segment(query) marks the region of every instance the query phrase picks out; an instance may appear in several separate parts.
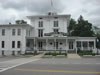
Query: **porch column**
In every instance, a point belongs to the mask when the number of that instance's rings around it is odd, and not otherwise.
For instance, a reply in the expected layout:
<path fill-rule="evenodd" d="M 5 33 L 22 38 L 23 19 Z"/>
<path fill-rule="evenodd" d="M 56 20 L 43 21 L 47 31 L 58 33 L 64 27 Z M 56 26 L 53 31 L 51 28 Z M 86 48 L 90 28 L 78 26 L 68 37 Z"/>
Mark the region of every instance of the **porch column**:
<path fill-rule="evenodd" d="M 35 49 L 36 44 L 35 41 L 35 37 L 34 39 L 34 51 Z"/>
<path fill-rule="evenodd" d="M 89 40 L 88 42 L 87 40 L 88 50 L 90 50 L 89 44 Z"/>
<path fill-rule="evenodd" d="M 55 49 L 56 52 L 56 39 L 54 39 Z"/>
<path fill-rule="evenodd" d="M 66 40 L 66 53 L 67 51 L 67 38 Z"/>
<path fill-rule="evenodd" d="M 46 39 L 46 50 L 48 50 L 48 39 Z"/>
<path fill-rule="evenodd" d="M 83 50 L 83 41 L 81 41 L 81 50 Z"/>
<path fill-rule="evenodd" d="M 38 50 L 38 42 L 36 38 L 35 39 L 35 49 Z"/>
<path fill-rule="evenodd" d="M 76 53 L 77 54 L 76 42 L 76 39 L 75 41 L 75 45 L 74 46 Z"/>
<path fill-rule="evenodd" d="M 94 41 L 94 49 L 96 52 L 95 48 L 96 50 L 96 41 Z"/>

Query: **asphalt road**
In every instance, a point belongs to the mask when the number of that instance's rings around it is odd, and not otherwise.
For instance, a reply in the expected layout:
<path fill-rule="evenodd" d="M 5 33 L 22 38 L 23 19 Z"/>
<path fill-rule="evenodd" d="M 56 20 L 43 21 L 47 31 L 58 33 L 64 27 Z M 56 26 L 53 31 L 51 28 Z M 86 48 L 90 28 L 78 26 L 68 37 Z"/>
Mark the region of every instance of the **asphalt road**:
<path fill-rule="evenodd" d="M 48 58 L 50 59 L 45 58 L 41 58 L 40 60 L 35 61 L 19 66 L 8 70 L 0 73 L 0 75 L 100 75 L 100 58 L 89 58 L 75 59 L 59 58 Z"/>
<path fill-rule="evenodd" d="M 26 56 L 28 57 L 20 55 L 18 56 L 14 56 L 10 55 L 8 56 L 0 56 L 0 62 L 9 61 L 9 60 L 13 60 L 21 58 L 25 58 L 30 57 L 32 56 Z"/>

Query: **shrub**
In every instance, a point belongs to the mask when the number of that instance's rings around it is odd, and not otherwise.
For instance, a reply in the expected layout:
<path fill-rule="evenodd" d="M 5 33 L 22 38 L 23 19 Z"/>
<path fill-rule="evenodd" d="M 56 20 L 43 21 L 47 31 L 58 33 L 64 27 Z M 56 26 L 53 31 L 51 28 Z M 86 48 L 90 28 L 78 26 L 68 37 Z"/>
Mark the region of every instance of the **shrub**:
<path fill-rule="evenodd" d="M 92 56 L 95 56 L 97 54 L 93 53 L 92 52 Z"/>
<path fill-rule="evenodd" d="M 67 56 L 67 53 L 57 53 L 53 52 L 55 53 L 48 52 L 50 53 L 45 53 L 45 55 L 50 55 L 54 56 L 59 55 L 63 55 Z"/>

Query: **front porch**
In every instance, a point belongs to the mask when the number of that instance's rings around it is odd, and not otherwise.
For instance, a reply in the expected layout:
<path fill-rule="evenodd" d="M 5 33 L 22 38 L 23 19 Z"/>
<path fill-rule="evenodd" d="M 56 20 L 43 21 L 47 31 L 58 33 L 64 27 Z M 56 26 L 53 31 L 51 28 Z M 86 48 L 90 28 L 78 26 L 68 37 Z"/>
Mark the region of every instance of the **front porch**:
<path fill-rule="evenodd" d="M 76 53 L 77 53 L 77 50 L 92 50 L 96 49 L 95 45 L 95 41 L 86 40 L 82 41 L 78 41 L 76 38 L 62 37 L 46 37 L 38 38 L 40 37 L 36 38 L 34 37 L 32 38 L 26 38 L 26 47 L 30 49 L 31 50 L 46 51 L 65 51 L 71 53 L 71 52 Z"/>

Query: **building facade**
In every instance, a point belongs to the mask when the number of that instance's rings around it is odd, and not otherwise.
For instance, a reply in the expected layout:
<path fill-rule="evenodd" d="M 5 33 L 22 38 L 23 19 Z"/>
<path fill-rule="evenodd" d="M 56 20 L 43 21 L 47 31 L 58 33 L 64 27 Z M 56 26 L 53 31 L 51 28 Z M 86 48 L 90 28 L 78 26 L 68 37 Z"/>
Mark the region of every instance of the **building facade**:
<path fill-rule="evenodd" d="M 68 52 L 73 51 L 76 53 L 77 53 L 77 50 L 94 50 L 92 51 L 96 52 L 96 37 L 69 37 L 67 36 L 68 32 L 67 28 L 68 28 L 70 20 L 70 15 L 58 15 L 55 13 L 48 13 L 48 15 L 32 16 L 28 16 L 28 20 L 29 19 L 31 23 L 30 25 L 26 24 L 22 24 L 18 25 L 16 24 L 0 25 L 0 33 L 1 31 L 0 38 L 0 46 L 1 44 L 0 48 L 1 52 L 2 50 L 9 51 L 7 50 L 14 51 L 21 51 L 25 52 L 25 50 L 35 50 L 42 51 L 55 50 L 53 51 L 58 50 L 64 50 Z"/>

